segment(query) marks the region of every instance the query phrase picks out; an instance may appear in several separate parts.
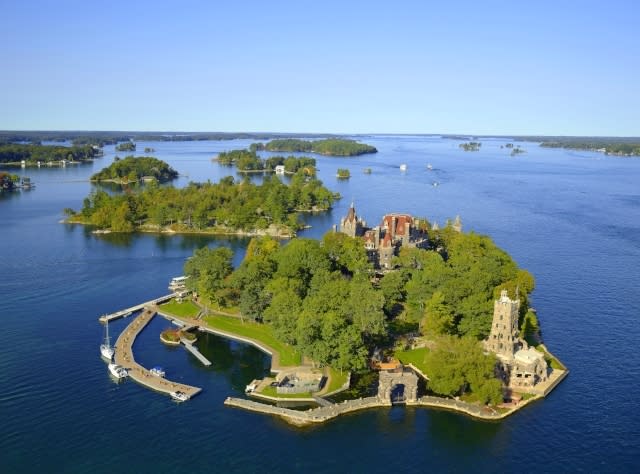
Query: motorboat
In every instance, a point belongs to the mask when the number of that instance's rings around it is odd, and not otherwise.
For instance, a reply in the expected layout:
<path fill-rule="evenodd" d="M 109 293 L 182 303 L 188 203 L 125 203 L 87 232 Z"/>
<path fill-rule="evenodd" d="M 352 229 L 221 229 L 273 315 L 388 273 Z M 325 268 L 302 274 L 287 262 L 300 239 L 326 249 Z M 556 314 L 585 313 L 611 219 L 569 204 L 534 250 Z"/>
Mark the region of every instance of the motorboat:
<path fill-rule="evenodd" d="M 433 167 L 431 163 L 427 164 L 427 169 L 431 171 L 432 169 L 433 171 Z"/>
<path fill-rule="evenodd" d="M 100 352 L 102 357 L 110 362 L 112 360 L 115 352 L 114 347 L 111 346 L 110 343 L 108 328 L 108 320 L 105 325 L 105 336 L 104 343 L 100 345 Z"/>
<path fill-rule="evenodd" d="M 170 394 L 171 398 L 177 401 L 184 402 L 182 401 L 187 401 L 190 397 L 185 393 L 181 391 L 173 391 L 175 392 L 170 392 Z"/>
<path fill-rule="evenodd" d="M 400 170 L 402 171 L 406 171 L 407 169 L 407 165 L 405 164 L 401 164 L 400 166 Z"/>
<path fill-rule="evenodd" d="M 259 383 L 256 379 L 249 384 L 247 385 L 245 389 L 245 393 L 250 393 L 254 392 L 257 388 L 259 384 Z"/>
<path fill-rule="evenodd" d="M 156 366 L 151 369 L 150 370 L 151 375 L 158 377 L 163 377 L 165 376 L 165 372 L 163 368 L 159 366 Z"/>
<path fill-rule="evenodd" d="M 122 379 L 128 377 L 128 370 L 123 367 L 119 365 L 114 363 L 110 363 L 108 366 L 109 371 L 114 378 L 118 379 Z"/>

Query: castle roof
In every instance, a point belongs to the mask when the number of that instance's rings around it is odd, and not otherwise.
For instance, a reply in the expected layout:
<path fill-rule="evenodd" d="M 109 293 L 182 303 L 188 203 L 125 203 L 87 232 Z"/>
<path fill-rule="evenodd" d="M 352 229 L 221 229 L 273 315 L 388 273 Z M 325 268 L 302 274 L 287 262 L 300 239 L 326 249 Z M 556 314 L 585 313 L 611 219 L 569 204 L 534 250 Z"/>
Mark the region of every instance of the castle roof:
<path fill-rule="evenodd" d="M 413 222 L 412 216 L 407 214 L 388 214 L 383 217 L 383 226 L 390 230 L 389 231 L 395 235 L 405 235 L 405 228 L 407 223 L 411 226 Z"/>

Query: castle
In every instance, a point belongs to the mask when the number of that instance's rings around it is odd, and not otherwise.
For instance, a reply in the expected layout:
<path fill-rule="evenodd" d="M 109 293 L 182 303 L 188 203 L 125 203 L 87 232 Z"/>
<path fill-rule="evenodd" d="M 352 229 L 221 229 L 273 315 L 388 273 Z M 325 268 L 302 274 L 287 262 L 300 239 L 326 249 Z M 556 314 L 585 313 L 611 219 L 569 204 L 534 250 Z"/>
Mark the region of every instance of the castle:
<path fill-rule="evenodd" d="M 399 252 L 400 247 L 419 248 L 426 248 L 429 242 L 426 228 L 420 226 L 419 220 L 408 214 L 388 214 L 384 216 L 381 225 L 369 228 L 364 220 L 358 217 L 353 202 L 346 216 L 340 221 L 340 231 L 352 237 L 362 237 L 369 258 L 377 268 L 388 269 L 392 268 L 391 259 Z"/>
<path fill-rule="evenodd" d="M 506 290 L 502 290 L 500 299 L 494 302 L 494 312 L 491 330 L 489 337 L 484 343 L 485 349 L 496 354 L 498 361 L 497 371 L 500 377 L 508 388 L 518 391 L 527 392 L 540 382 L 545 382 L 548 377 L 548 368 L 543 353 L 529 347 L 527 343 L 519 337 L 518 321 L 520 301 L 510 299 Z"/>

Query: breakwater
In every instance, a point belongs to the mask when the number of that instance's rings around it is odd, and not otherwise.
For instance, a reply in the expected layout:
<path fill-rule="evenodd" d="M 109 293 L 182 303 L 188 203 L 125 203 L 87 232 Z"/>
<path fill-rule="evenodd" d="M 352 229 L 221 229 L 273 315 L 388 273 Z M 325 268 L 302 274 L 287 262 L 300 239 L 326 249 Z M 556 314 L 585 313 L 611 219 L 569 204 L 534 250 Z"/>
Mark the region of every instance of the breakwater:
<path fill-rule="evenodd" d="M 171 394 L 171 392 L 180 391 L 184 393 L 190 398 L 198 394 L 202 390 L 199 388 L 171 381 L 164 378 L 152 375 L 150 371 L 135 361 L 132 348 L 135 340 L 138 335 L 148 324 L 156 314 L 155 308 L 147 308 L 125 328 L 116 341 L 114 359 L 116 364 L 123 366 L 127 369 L 130 377 L 135 381 L 151 389 L 167 394 Z"/>

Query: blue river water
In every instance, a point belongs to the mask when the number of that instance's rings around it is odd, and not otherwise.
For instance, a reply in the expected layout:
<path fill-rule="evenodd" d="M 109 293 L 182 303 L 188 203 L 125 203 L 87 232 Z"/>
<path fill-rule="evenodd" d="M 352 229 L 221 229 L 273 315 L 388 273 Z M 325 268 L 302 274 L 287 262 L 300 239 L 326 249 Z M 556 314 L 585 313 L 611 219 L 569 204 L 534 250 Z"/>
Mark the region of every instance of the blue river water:
<path fill-rule="evenodd" d="M 193 236 L 119 235 L 95 236 L 82 227 L 60 224 L 64 207 L 81 208 L 83 198 L 93 189 L 87 177 L 111 162 L 115 154 L 112 146 L 93 164 L 56 169 L 44 168 L 19 171 L 31 177 L 37 188 L 0 197 L 0 319 L 0 470 L 13 473 L 48 472 L 283 472 L 634 472 L 640 459 L 640 417 L 636 391 L 640 383 L 640 159 L 610 157 L 595 153 L 540 148 L 535 143 L 521 143 L 528 153 L 511 158 L 504 139 L 483 139 L 481 152 L 463 152 L 456 141 L 435 136 L 358 136 L 378 148 L 380 153 L 353 158 L 317 157 L 320 179 L 343 196 L 330 213 L 306 218 L 311 227 L 303 235 L 318 238 L 344 215 L 351 201 L 370 224 L 376 224 L 386 212 L 409 212 L 440 223 L 460 214 L 465 229 L 489 235 L 537 278 L 532 304 L 537 309 L 546 345 L 572 370 L 569 376 L 549 397 L 498 423 L 480 422 L 455 413 L 399 407 L 355 413 L 321 426 L 298 430 L 277 419 L 223 407 L 227 395 L 241 396 L 244 385 L 268 371 L 268 357 L 251 347 L 207 335 L 197 343 L 214 364 L 204 368 L 182 348 L 165 348 L 157 338 L 168 322 L 156 317 L 133 347 L 142 365 L 164 365 L 169 378 L 202 387 L 204 392 L 187 403 L 177 404 L 130 381 L 114 384 L 97 352 L 104 331 L 97 316 L 166 294 L 169 278 L 180 275 L 186 258 L 201 245 L 229 245 L 239 263 L 248 240 Z M 217 152 L 248 146 L 248 140 L 138 143 L 139 151 L 148 145 L 182 174 L 176 185 L 233 175 L 233 170 L 210 161 Z M 352 179 L 343 182 L 335 178 L 336 168 L 350 168 Z M 126 319 L 109 325 L 115 337 L 130 320 Z"/>

